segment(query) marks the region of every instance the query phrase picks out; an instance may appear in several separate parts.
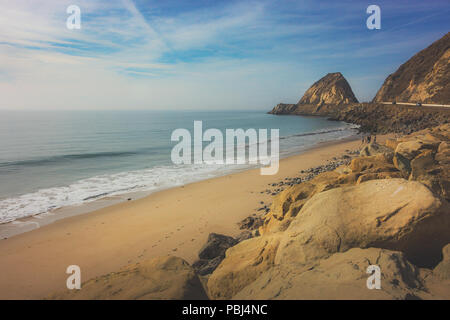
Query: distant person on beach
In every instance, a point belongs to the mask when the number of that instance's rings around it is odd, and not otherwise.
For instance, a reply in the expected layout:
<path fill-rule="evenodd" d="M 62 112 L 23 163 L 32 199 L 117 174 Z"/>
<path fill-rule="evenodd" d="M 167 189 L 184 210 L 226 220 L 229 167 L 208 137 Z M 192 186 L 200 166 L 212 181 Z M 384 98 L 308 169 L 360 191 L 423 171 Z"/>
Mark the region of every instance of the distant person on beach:
<path fill-rule="evenodd" d="M 367 143 L 370 143 L 371 142 L 371 138 L 370 134 L 367 138 Z"/>

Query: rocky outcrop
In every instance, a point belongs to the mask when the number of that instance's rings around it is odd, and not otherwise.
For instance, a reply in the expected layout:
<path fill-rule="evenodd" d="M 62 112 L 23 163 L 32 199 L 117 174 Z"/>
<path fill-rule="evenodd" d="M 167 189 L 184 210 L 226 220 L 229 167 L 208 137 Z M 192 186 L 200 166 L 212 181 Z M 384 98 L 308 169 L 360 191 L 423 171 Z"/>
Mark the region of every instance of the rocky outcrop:
<path fill-rule="evenodd" d="M 434 274 L 442 280 L 446 280 L 450 281 L 450 243 L 443 248 L 443 257 L 442 261 L 438 264 L 434 270 Z M 450 291 L 450 287 L 449 285 L 449 289 Z"/>
<path fill-rule="evenodd" d="M 450 33 L 447 33 L 444 37 L 420 52 L 404 64 L 393 74 L 389 76 L 371 103 L 358 103 L 345 78 L 339 73 L 329 74 L 314 84 L 305 94 L 297 104 L 279 104 L 268 113 L 280 115 L 287 114 L 324 116 L 334 120 L 343 121 L 359 125 L 362 132 L 385 133 L 394 132 L 407 134 L 450 122 L 450 108 L 419 107 L 413 106 L 380 104 L 383 102 L 414 102 L 444 104 L 450 104 Z"/>
<path fill-rule="evenodd" d="M 50 296 L 51 299 L 102 300 L 121 299 L 158 300 L 184 300 L 188 299 L 201 300 L 208 299 L 207 295 L 198 277 L 191 266 L 187 262 L 180 258 L 171 256 L 166 256 L 145 261 L 135 265 L 128 266 L 117 272 L 113 272 L 90 280 L 85 283 L 83 283 L 80 290 L 72 290 Z"/>
<path fill-rule="evenodd" d="M 385 146 L 373 143 L 362 148 L 362 155 L 331 171 L 321 173 L 310 180 L 288 187 L 274 198 L 270 211 L 264 218 L 264 223 L 259 229 L 261 236 L 244 241 L 227 250 L 225 258 L 209 278 L 207 285 L 210 298 L 221 299 L 450 299 L 449 249 L 450 237 L 450 206 L 448 201 L 449 177 L 448 147 L 450 138 L 450 125 L 444 125 L 436 128 L 423 130 L 401 138 L 388 140 Z M 382 269 L 382 290 L 368 290 L 366 284 L 368 266 L 375 264 Z"/>
<path fill-rule="evenodd" d="M 305 93 L 297 104 L 279 104 L 269 113 L 274 114 L 297 114 L 320 115 L 326 115 L 340 106 L 358 102 L 349 84 L 340 72 L 328 74 L 313 84 Z"/>
<path fill-rule="evenodd" d="M 409 260 L 421 266 L 428 266 L 435 265 L 440 261 L 441 248 L 450 241 L 450 223 L 449 206 L 430 192 L 425 186 L 418 182 L 401 179 L 384 179 L 367 181 L 358 185 L 337 188 L 316 194 L 308 201 L 284 233 L 277 252 L 275 260 L 275 264 L 293 263 L 300 265 L 305 265 L 311 261 L 326 257 L 337 252 L 344 252 L 354 247 L 365 248 L 373 247 L 382 248 L 404 252 Z"/>
<path fill-rule="evenodd" d="M 373 101 L 376 102 L 389 102 L 393 101 L 406 102 L 415 102 L 439 104 L 450 104 L 450 32 L 446 35 L 415 55 L 405 63 L 399 67 L 397 71 L 389 76 L 377 93 Z"/>
<path fill-rule="evenodd" d="M 267 235 L 269 236 L 253 238 L 242 242 L 228 250 L 225 258 L 216 270 L 213 272 L 208 281 L 208 289 L 210 296 L 216 299 L 227 299 L 232 297 L 249 284 L 256 280 L 262 274 L 273 267 L 276 253 L 278 248 L 280 238 L 277 236 Z"/>
<path fill-rule="evenodd" d="M 305 268 L 300 269 L 292 265 L 278 265 L 263 274 L 255 281 L 235 295 L 233 299 L 350 299 L 354 300 L 361 299 L 367 300 L 394 299 L 409 299 L 434 298 L 427 291 L 420 273 L 420 269 L 409 262 L 401 252 L 375 248 L 362 249 L 354 248 L 345 252 L 334 254 L 327 258 L 310 264 Z M 373 263 L 381 268 L 381 290 L 368 290 L 367 285 L 368 274 L 367 267 Z"/>
<path fill-rule="evenodd" d="M 313 105 L 317 106 L 328 105 L 337 105 L 354 103 L 358 102 L 349 84 L 340 72 L 329 73 L 325 76 L 313 84 L 305 93 L 297 104 L 298 106 L 305 105 Z"/>
<path fill-rule="evenodd" d="M 419 131 L 411 135 L 404 137 L 395 143 L 389 142 L 387 143 L 395 147 L 395 151 L 393 159 L 393 164 L 402 174 L 406 179 L 418 181 L 422 183 L 435 193 L 439 195 L 450 202 L 450 147 L 450 123 L 436 128 Z"/>
<path fill-rule="evenodd" d="M 407 134 L 424 129 L 438 126 L 443 124 L 450 123 L 450 108 L 441 108 L 421 107 L 398 105 L 389 105 L 373 103 L 354 104 L 327 114 L 330 119 L 342 121 L 359 125 L 362 132 L 378 133 L 380 134 L 393 132 Z"/>
<path fill-rule="evenodd" d="M 297 105 L 295 104 L 288 104 L 280 103 L 274 107 L 269 113 L 272 114 L 294 114 L 297 107 Z"/>

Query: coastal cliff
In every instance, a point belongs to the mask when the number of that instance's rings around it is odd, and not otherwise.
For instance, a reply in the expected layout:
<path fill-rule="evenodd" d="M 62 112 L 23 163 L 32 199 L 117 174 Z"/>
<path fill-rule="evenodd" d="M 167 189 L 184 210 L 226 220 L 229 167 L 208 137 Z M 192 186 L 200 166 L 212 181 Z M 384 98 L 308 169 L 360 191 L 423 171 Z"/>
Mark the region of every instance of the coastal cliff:
<path fill-rule="evenodd" d="M 384 104 L 380 102 L 419 102 L 423 103 L 450 104 L 450 32 L 428 47 L 415 55 L 405 63 L 394 73 L 387 78 L 375 97 L 372 103 L 358 103 L 348 83 L 340 73 L 329 74 L 311 86 L 297 104 L 279 104 L 268 113 L 279 115 L 291 114 L 296 115 L 311 115 L 324 116 L 334 120 L 339 120 L 360 125 L 360 131 L 375 133 L 387 133 L 392 132 L 408 134 L 412 132 L 436 126 L 450 122 L 450 108 L 411 106 L 396 104 Z"/>
<path fill-rule="evenodd" d="M 416 102 L 436 104 L 450 104 L 450 31 L 446 35 L 415 55 L 406 62 L 400 66 L 396 72 L 388 76 L 384 83 L 375 96 L 372 102 L 389 102 L 393 101 L 404 102 Z"/>

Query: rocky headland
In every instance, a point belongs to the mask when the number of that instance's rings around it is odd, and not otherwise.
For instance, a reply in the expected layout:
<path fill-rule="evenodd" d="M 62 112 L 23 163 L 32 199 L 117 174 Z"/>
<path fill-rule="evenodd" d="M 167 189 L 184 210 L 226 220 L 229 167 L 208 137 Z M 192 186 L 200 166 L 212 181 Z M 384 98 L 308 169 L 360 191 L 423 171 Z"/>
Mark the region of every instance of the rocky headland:
<path fill-rule="evenodd" d="M 405 63 L 394 73 L 389 75 L 371 103 L 358 103 L 350 86 L 341 73 L 330 73 L 311 86 L 297 104 L 278 104 L 268 113 L 280 115 L 289 114 L 327 117 L 331 120 L 339 120 L 359 125 L 361 131 L 380 134 L 392 132 L 408 134 L 420 130 L 436 126 L 450 122 L 450 107 L 426 107 L 397 104 L 402 102 L 413 103 L 450 104 L 450 32 L 446 35 L 415 55 Z"/>

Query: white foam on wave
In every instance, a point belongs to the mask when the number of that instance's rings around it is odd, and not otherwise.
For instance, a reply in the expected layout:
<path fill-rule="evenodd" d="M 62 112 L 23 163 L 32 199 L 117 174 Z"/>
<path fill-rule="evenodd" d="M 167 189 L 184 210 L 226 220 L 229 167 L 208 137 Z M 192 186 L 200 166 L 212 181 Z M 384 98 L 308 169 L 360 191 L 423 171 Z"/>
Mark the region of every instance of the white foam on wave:
<path fill-rule="evenodd" d="M 0 201 L 0 223 L 10 222 L 20 218 L 42 214 L 61 207 L 77 205 L 92 201 L 109 196 L 118 195 L 138 191 L 156 191 L 172 187 L 178 186 L 227 173 L 233 169 L 221 166 L 207 165 L 180 165 L 176 166 L 163 166 L 146 169 L 107 175 L 101 175 L 81 180 L 67 186 L 42 189 L 32 193 L 6 199 Z"/>

